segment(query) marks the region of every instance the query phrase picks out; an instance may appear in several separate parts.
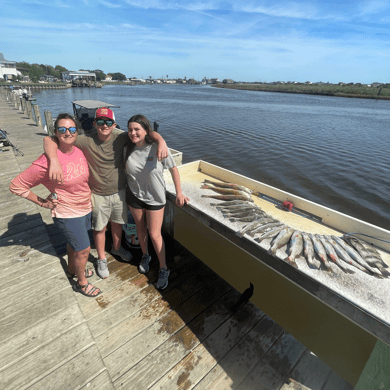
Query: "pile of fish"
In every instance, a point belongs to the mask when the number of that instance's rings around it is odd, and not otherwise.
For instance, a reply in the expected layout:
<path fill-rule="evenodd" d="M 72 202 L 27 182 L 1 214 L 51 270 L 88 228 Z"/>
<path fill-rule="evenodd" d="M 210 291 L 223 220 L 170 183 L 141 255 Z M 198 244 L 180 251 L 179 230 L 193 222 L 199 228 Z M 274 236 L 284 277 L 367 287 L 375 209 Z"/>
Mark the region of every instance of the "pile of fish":
<path fill-rule="evenodd" d="M 298 268 L 295 259 L 303 254 L 310 268 L 318 268 L 315 259 L 319 258 L 323 269 L 333 272 L 332 264 L 336 264 L 344 273 L 353 273 L 352 269 L 344 265 L 347 264 L 369 274 L 379 277 L 386 277 L 390 275 L 387 270 L 388 266 L 381 258 L 380 254 L 368 243 L 351 235 L 345 235 L 341 238 L 333 235 L 319 235 L 298 231 L 288 226 L 264 212 L 259 206 L 255 204 L 251 196 L 252 191 L 246 187 L 231 183 L 225 183 L 205 180 L 202 189 L 210 189 L 219 195 L 201 195 L 205 198 L 211 198 L 223 201 L 219 203 L 210 203 L 222 213 L 224 217 L 234 222 L 250 222 L 235 233 L 240 237 L 247 233 L 258 242 L 267 239 L 271 240 L 269 251 L 273 256 L 277 256 L 277 250 L 287 245 L 288 255 L 284 260 L 294 267 Z"/>

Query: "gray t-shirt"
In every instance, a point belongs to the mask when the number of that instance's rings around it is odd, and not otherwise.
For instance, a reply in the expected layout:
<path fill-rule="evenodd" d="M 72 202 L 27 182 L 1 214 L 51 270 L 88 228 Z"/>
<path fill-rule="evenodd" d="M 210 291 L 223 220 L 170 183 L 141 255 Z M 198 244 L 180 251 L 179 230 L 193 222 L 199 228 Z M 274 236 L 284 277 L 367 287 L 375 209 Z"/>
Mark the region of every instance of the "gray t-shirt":
<path fill-rule="evenodd" d="M 159 162 L 156 155 L 157 151 L 157 143 L 153 143 L 139 147 L 135 146 L 126 163 L 125 168 L 127 182 L 130 190 L 138 199 L 149 205 L 164 205 L 166 202 L 166 188 L 163 176 L 163 170 L 172 168 L 176 166 L 175 162 L 170 154 L 163 160 Z"/>

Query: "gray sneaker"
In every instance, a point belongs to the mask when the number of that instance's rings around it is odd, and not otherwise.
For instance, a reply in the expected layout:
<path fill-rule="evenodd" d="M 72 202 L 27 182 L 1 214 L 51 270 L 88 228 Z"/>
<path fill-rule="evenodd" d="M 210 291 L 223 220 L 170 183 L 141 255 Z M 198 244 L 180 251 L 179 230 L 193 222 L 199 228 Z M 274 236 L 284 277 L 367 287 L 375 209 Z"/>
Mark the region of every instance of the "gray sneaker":
<path fill-rule="evenodd" d="M 162 268 L 161 267 L 158 280 L 155 286 L 156 286 L 157 289 L 161 290 L 165 289 L 168 285 L 168 279 L 170 272 L 168 269 Z"/>
<path fill-rule="evenodd" d="M 149 270 L 149 264 L 151 260 L 151 256 L 147 254 L 143 254 L 141 261 L 141 262 L 138 267 L 139 272 L 143 274 L 147 273 Z"/>
<path fill-rule="evenodd" d="M 130 262 L 130 261 L 132 258 L 132 256 L 130 252 L 126 250 L 121 246 L 120 246 L 118 250 L 115 250 L 112 245 L 111 252 L 112 255 L 116 255 L 122 258 L 123 261 Z"/>
<path fill-rule="evenodd" d="M 104 279 L 108 277 L 109 276 L 109 272 L 107 264 L 107 259 L 105 258 L 103 259 L 98 259 L 97 262 L 97 273 L 100 278 Z"/>

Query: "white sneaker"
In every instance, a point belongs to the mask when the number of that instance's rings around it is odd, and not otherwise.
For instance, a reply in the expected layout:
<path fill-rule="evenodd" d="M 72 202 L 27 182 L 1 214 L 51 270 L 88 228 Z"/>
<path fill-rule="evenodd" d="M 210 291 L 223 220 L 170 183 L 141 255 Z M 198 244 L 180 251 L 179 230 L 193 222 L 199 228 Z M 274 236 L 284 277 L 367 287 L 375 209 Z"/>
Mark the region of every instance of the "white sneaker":
<path fill-rule="evenodd" d="M 97 262 L 97 273 L 100 278 L 104 279 L 108 277 L 109 276 L 109 272 L 107 264 L 107 259 L 105 258 L 103 259 L 98 259 Z"/>
<path fill-rule="evenodd" d="M 138 269 L 140 273 L 145 274 L 149 271 L 149 264 L 151 260 L 151 256 L 147 254 L 143 254 L 141 261 L 141 262 L 139 265 Z"/>
<path fill-rule="evenodd" d="M 125 249 L 121 246 L 120 246 L 118 250 L 115 250 L 112 245 L 111 251 L 111 255 L 116 255 L 122 258 L 123 261 L 130 262 L 132 258 L 132 256 L 130 252 Z"/>

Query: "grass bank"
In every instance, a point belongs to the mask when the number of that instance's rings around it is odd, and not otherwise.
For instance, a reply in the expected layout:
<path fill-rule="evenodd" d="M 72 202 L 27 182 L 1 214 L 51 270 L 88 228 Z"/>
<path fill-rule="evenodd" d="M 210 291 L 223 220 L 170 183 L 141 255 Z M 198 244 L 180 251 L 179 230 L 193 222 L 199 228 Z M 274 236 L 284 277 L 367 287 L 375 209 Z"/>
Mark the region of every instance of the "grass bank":
<path fill-rule="evenodd" d="M 379 87 L 371 87 L 359 85 L 325 85 L 313 84 L 309 85 L 305 84 L 278 84 L 274 85 L 264 84 L 249 84 L 217 84 L 212 86 L 219 88 L 237 89 L 242 90 L 259 91 L 272 92 L 291 93 L 306 94 L 330 96 L 343 97 L 378 99 L 390 100 L 390 85 L 386 85 Z"/>

